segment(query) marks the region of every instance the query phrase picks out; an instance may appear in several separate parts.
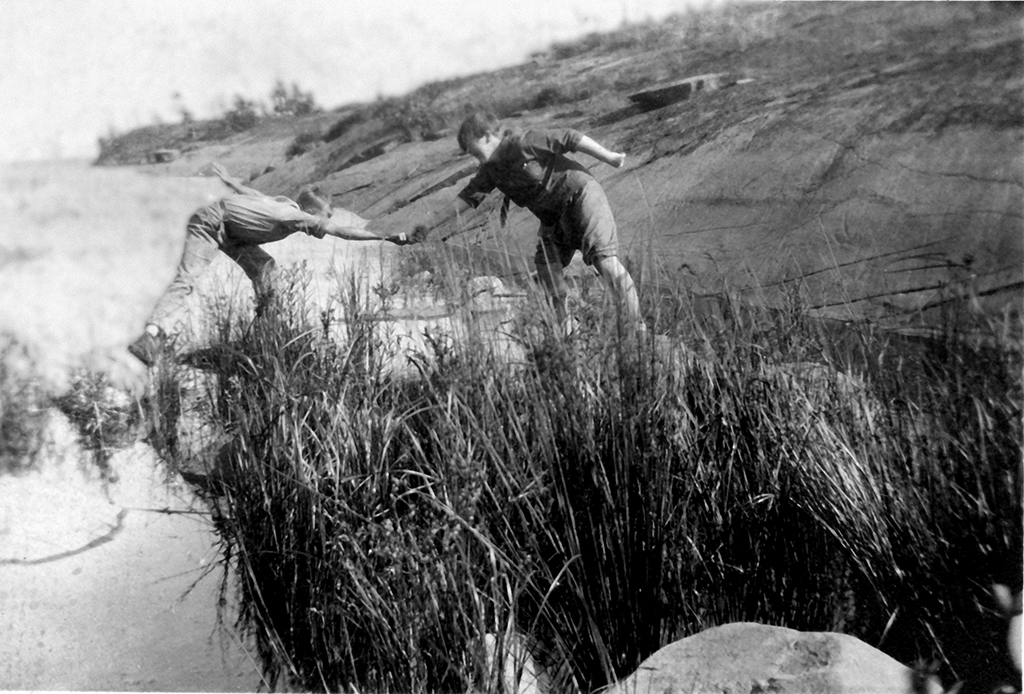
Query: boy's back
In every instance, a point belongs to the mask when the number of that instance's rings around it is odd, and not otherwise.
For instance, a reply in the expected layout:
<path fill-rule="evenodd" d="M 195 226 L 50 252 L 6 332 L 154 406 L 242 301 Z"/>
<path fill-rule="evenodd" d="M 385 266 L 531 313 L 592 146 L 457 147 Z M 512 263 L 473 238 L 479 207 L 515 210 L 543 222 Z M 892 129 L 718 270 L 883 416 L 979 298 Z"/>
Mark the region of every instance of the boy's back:
<path fill-rule="evenodd" d="M 575 151 L 583 133 L 570 129 L 547 130 L 506 130 L 493 158 L 481 166 L 477 174 L 460 194 L 461 198 L 474 207 L 480 204 L 485 196 L 496 188 L 518 205 L 529 209 L 545 223 L 552 223 L 571 197 L 593 178 L 587 168 L 565 154 Z"/>
<path fill-rule="evenodd" d="M 325 235 L 322 230 L 323 223 L 320 219 L 301 210 L 297 204 L 289 198 L 258 195 L 234 194 L 221 199 L 221 205 L 224 212 L 224 225 L 230 227 L 230 237 L 236 242 L 261 244 L 279 240 L 297 231 L 301 231 L 321 238 Z"/>

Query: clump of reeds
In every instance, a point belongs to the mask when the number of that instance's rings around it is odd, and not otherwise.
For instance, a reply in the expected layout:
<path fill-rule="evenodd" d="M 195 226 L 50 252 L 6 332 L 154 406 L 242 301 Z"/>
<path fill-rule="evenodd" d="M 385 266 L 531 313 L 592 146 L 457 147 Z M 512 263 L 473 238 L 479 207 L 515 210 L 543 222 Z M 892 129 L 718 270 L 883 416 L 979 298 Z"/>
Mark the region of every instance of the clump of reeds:
<path fill-rule="evenodd" d="M 136 402 L 113 386 L 105 375 L 87 370 L 78 370 L 71 374 L 70 385 L 59 395 L 52 395 L 35 370 L 35 363 L 31 351 L 14 336 L 0 336 L 0 473 L 17 473 L 32 469 L 43 446 L 48 411 L 52 406 L 64 413 L 78 432 L 80 441 L 105 480 L 112 481 L 117 478 L 109 463 L 111 455 L 134 440 L 140 412 Z"/>
<path fill-rule="evenodd" d="M 116 482 L 116 474 L 110 466 L 110 459 L 113 454 L 135 440 L 141 416 L 141 411 L 137 402 L 113 386 L 104 374 L 87 370 L 81 370 L 73 374 L 70 388 L 62 394 L 51 399 L 52 403 L 66 415 L 79 432 L 79 439 L 89 453 L 104 479 Z"/>
<path fill-rule="evenodd" d="M 387 351 L 353 282 L 338 311 L 348 326 L 345 340 L 335 339 L 330 313 L 311 318 L 302 302 L 285 299 L 232 345 L 211 409 L 235 438 L 225 456 L 227 472 L 221 495 L 213 499 L 217 527 L 241 588 L 241 624 L 255 637 L 268 677 L 307 689 L 427 692 L 495 688 L 479 645 L 484 634 L 526 633 L 558 690 L 591 690 L 630 673 L 645 657 L 669 641 L 727 621 L 752 620 L 811 630 L 834 629 L 852 633 L 902 659 L 937 658 L 953 682 L 977 663 L 998 660 L 999 617 L 979 609 L 974 597 L 1021 568 L 1020 351 L 981 349 L 952 338 L 930 351 L 868 335 L 860 358 L 808 364 L 809 356 L 839 353 L 795 314 L 747 315 L 701 337 L 689 332 L 670 343 L 619 335 L 607 322 L 586 320 L 571 339 L 558 338 L 545 321 L 527 319 L 519 334 L 530 358 L 516 365 L 494 355 L 485 341 L 447 342 L 413 376 L 391 377 L 380 356 Z M 684 344 L 711 346 L 699 359 Z"/>

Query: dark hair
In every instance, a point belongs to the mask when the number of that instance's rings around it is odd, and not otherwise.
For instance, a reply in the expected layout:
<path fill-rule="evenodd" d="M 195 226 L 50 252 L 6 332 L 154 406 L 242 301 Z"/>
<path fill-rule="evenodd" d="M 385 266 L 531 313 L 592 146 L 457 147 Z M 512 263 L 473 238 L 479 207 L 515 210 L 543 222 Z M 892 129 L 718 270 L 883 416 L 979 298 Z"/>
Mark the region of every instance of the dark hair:
<path fill-rule="evenodd" d="M 476 112 L 465 118 L 460 126 L 457 137 L 458 143 L 462 152 L 467 152 L 468 141 L 478 139 L 483 137 L 488 133 L 497 134 L 500 130 L 500 123 L 497 117 L 493 113 L 487 112 Z"/>
<path fill-rule="evenodd" d="M 300 208 L 304 211 L 310 214 L 317 215 L 330 216 L 332 209 L 330 198 L 319 186 L 307 186 L 300 191 L 296 201 Z"/>

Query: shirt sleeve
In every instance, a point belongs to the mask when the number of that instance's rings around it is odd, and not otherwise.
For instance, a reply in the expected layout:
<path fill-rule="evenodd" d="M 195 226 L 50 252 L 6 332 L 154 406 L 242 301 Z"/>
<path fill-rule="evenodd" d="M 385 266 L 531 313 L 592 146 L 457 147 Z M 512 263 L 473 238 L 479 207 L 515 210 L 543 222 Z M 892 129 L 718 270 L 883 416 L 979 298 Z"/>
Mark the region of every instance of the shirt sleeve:
<path fill-rule="evenodd" d="M 584 134 L 577 130 L 569 128 L 562 129 L 538 130 L 527 131 L 523 136 L 522 143 L 524 152 L 535 157 L 543 158 L 547 156 L 575 152 Z"/>
<path fill-rule="evenodd" d="M 461 191 L 457 196 L 473 208 L 477 208 L 484 200 L 496 187 L 485 167 L 481 167 L 480 170 Z"/>
<path fill-rule="evenodd" d="M 305 212 L 293 201 L 289 198 L 279 196 L 272 198 L 266 198 L 267 203 L 277 221 L 285 225 L 293 231 L 300 231 L 321 240 L 326 235 L 327 221 L 320 217 Z"/>

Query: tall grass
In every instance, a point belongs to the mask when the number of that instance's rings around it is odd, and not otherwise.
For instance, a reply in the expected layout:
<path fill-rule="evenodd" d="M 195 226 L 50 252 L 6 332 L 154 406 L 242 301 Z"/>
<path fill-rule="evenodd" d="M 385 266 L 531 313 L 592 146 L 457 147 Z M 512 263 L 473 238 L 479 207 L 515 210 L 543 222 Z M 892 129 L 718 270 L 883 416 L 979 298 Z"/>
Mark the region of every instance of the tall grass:
<path fill-rule="evenodd" d="M 659 646 L 712 625 L 741 620 L 852 633 L 906 663 L 935 658 L 948 681 L 971 676 L 976 667 L 1000 668 L 1001 621 L 981 598 L 993 580 L 1019 586 L 1022 563 L 1020 348 L 980 348 L 951 335 L 922 349 L 868 333 L 860 336 L 857 359 L 809 364 L 809 355 L 845 354 L 795 312 L 733 320 L 698 338 L 693 319 L 674 346 L 659 340 L 630 341 L 588 325 L 569 340 L 555 338 L 540 310 L 526 312 L 518 333 L 530 358 L 513 364 L 489 351 L 486 341 L 439 342 L 416 376 L 390 377 L 371 311 L 353 283 L 339 302 L 348 329 L 339 341 L 328 313 L 312 318 L 301 301 L 284 301 L 227 349 L 210 407 L 234 441 L 220 453 L 219 492 L 211 497 L 218 530 L 243 596 L 240 623 L 256 640 L 269 680 L 311 690 L 434 691 L 496 690 L 497 681 L 480 647 L 483 634 L 525 634 L 558 691 L 592 690 L 628 674 Z M 718 345 L 699 359 L 679 341 Z"/>
<path fill-rule="evenodd" d="M 119 450 L 131 444 L 137 436 L 142 411 L 138 404 L 115 388 L 104 374 L 86 369 L 79 369 L 73 373 L 72 381 L 69 390 L 49 400 L 55 407 L 65 414 L 78 431 L 79 440 L 106 481 L 117 481 L 117 474 L 110 464 L 111 457 Z"/>

